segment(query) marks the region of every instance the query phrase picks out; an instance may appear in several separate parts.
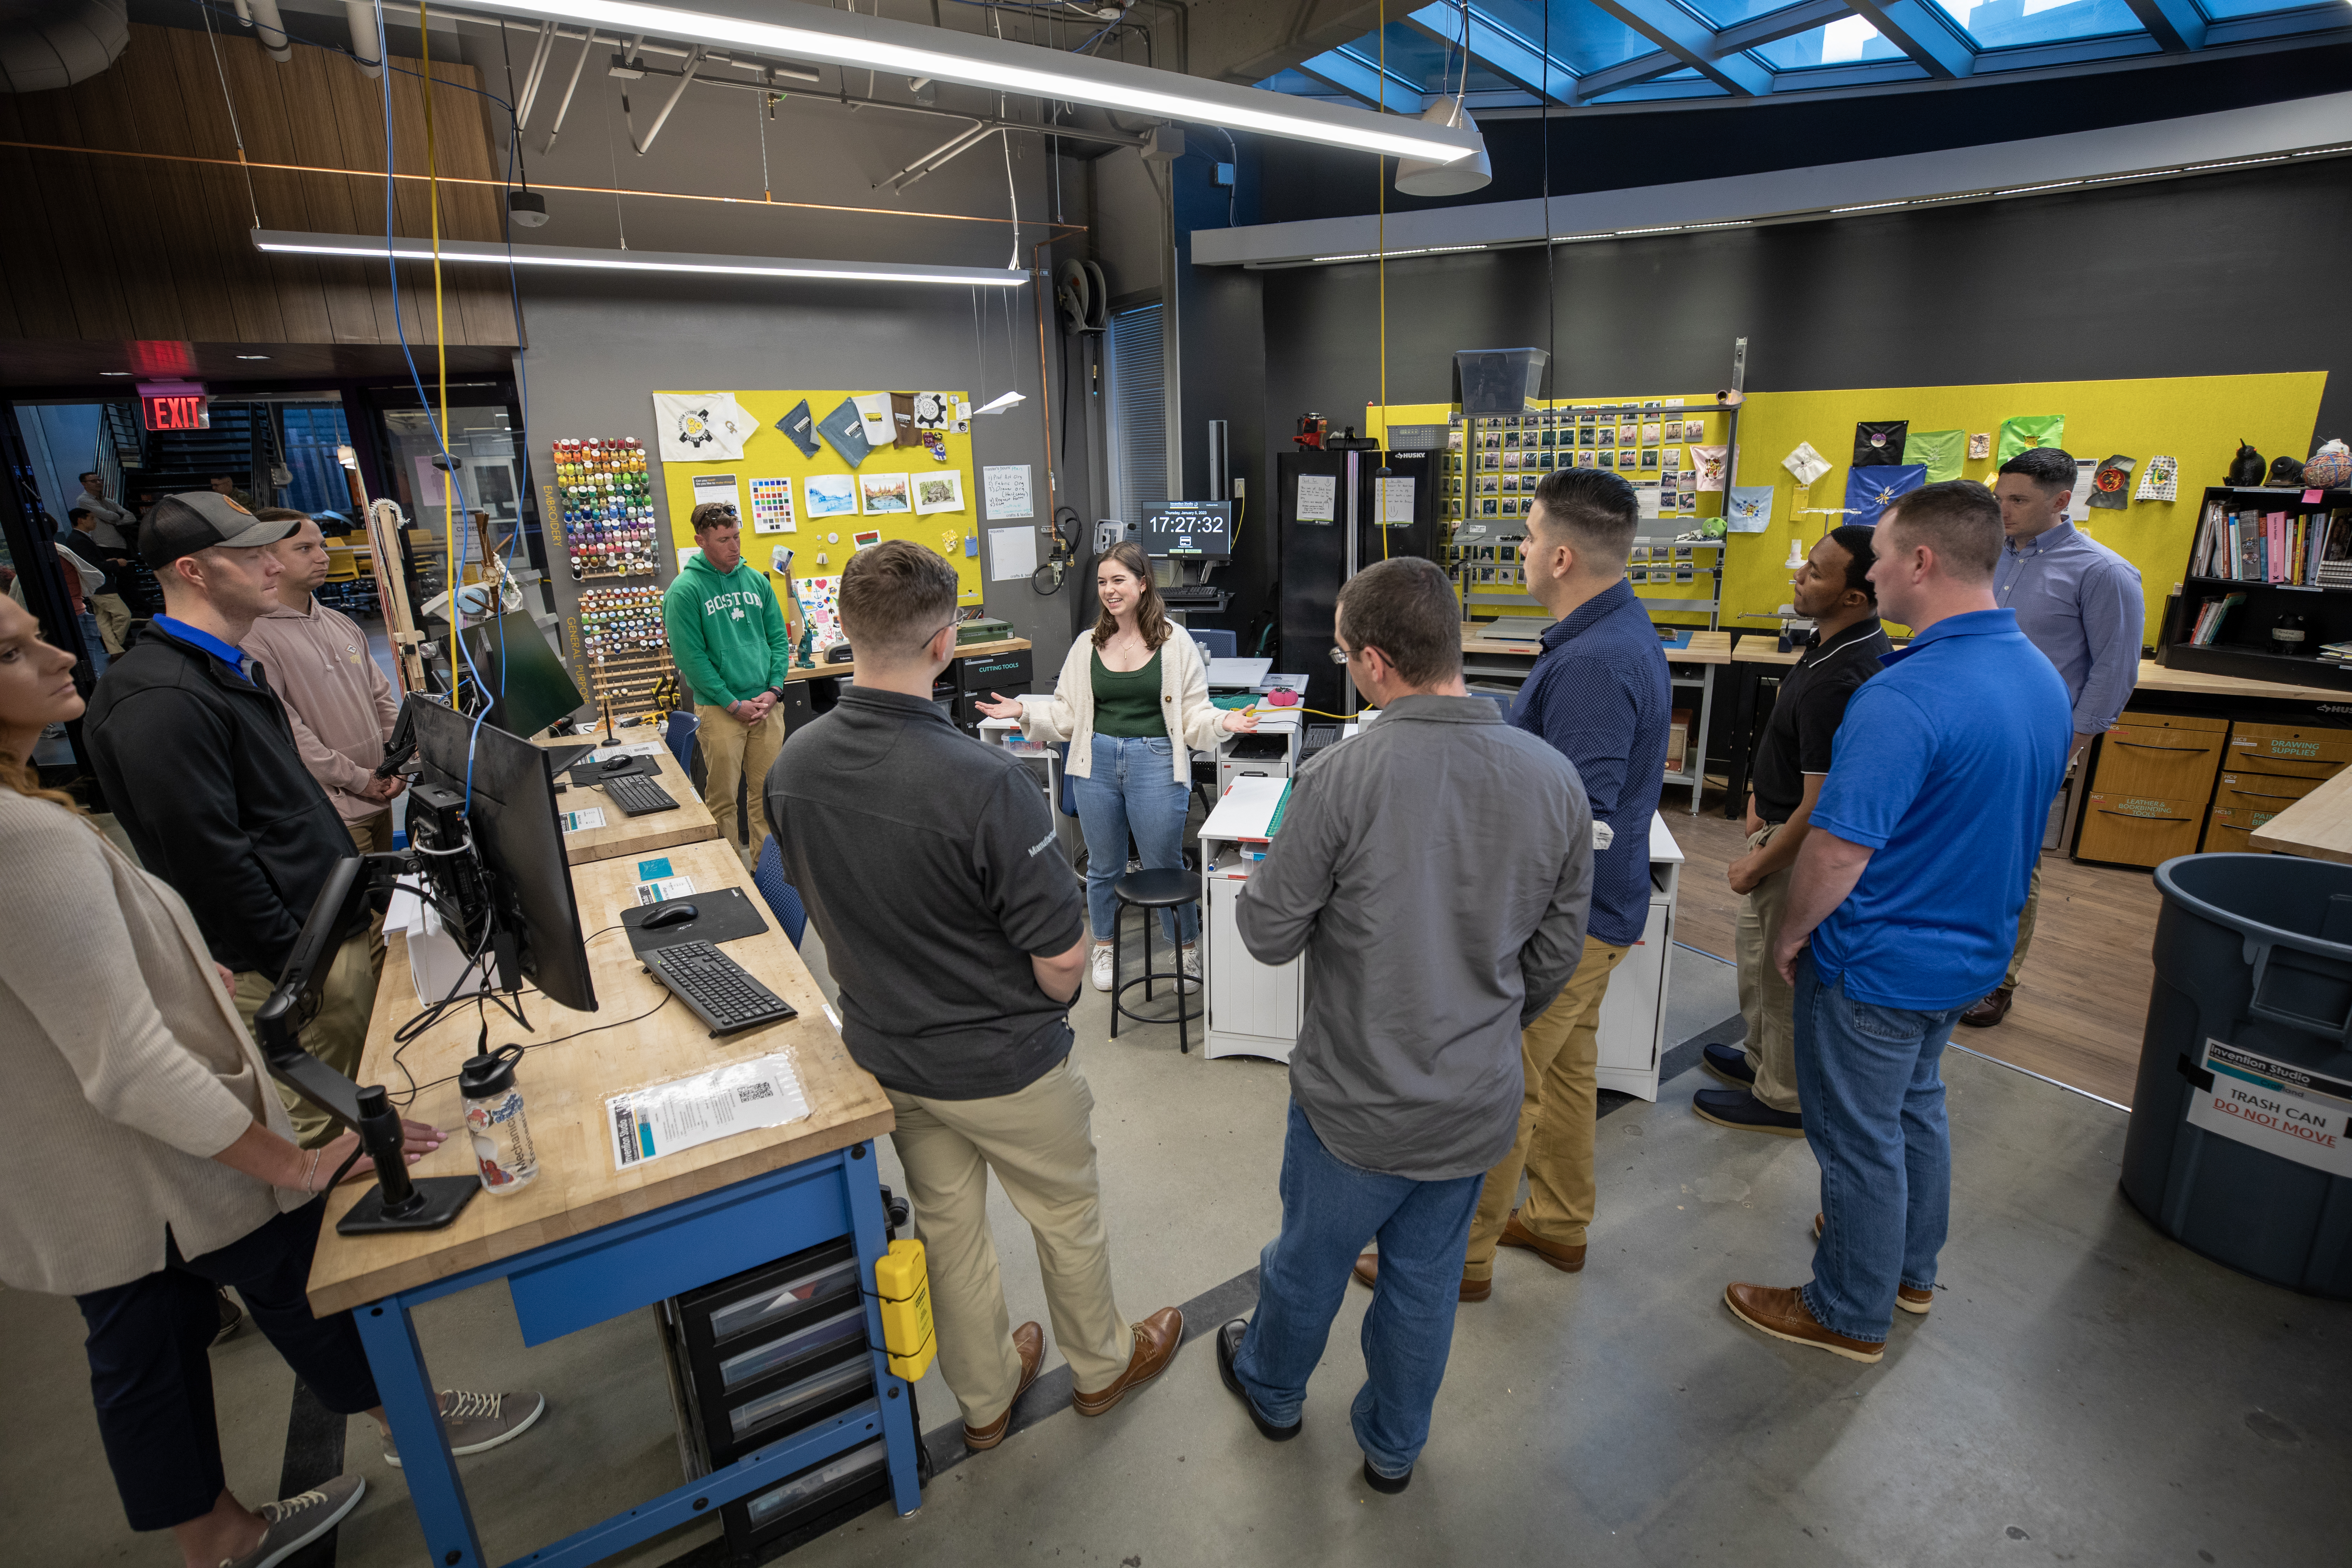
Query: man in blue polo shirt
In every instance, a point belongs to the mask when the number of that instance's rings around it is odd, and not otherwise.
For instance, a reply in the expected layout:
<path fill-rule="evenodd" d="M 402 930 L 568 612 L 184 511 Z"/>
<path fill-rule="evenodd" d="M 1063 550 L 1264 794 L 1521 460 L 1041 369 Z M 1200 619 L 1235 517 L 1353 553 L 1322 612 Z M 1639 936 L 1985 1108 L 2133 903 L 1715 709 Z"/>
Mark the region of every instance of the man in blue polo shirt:
<path fill-rule="evenodd" d="M 1487 1173 L 1468 1242 L 1461 1291 L 1466 1301 L 1489 1296 L 1497 1246 L 1524 1247 L 1563 1272 L 1581 1270 L 1597 1200 L 1594 1166 L 1599 1013 L 1611 974 L 1645 929 L 1650 896 L 1648 831 L 1662 789 L 1671 709 L 1669 674 L 1657 634 L 1624 574 L 1639 514 L 1633 488 L 1612 472 L 1569 468 L 1549 473 L 1538 485 L 1521 552 L 1528 591 L 1556 619 L 1513 710 L 1512 723 L 1547 742 L 1572 764 L 1586 791 L 1596 832 L 1590 912 L 1578 966 L 1558 997 L 1522 1034 L 1523 1100 L 1514 1147 Z M 1515 1207 L 1522 1171 L 1529 1182 L 1527 1205 Z"/>
<path fill-rule="evenodd" d="M 1992 580 L 2002 541 L 2000 504 L 1982 484 L 1957 479 L 1905 495 L 1877 528 L 1871 576 L 1884 616 L 1916 634 L 1850 700 L 1772 953 L 1795 992 L 1796 1060 L 1807 1135 L 1822 1172 L 1813 1279 L 1800 1289 L 1729 1284 L 1725 1301 L 1740 1319 L 1772 1336 L 1869 1363 L 1880 1360 L 1894 1310 L 1927 1313 L 1949 1210 L 1950 1146 L 1938 1061 L 1960 1013 L 1999 980 L 2008 963 L 2048 807 L 2063 776 L 2072 735 L 2068 689 L 2051 663 L 2019 630 L 2014 611 L 1995 605 Z"/>

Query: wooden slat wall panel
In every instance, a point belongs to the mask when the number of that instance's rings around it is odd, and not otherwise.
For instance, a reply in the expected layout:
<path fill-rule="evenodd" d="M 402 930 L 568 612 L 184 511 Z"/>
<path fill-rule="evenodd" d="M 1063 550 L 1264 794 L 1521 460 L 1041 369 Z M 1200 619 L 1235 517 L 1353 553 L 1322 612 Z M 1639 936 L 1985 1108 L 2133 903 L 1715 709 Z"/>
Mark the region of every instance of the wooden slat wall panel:
<path fill-rule="evenodd" d="M 257 209 L 263 227 L 368 234 L 383 227 L 383 184 L 373 178 L 265 169 L 240 170 L 223 78 L 250 159 L 343 170 L 381 168 L 385 155 L 380 88 L 343 58 L 299 47 L 287 65 L 272 61 L 252 38 L 133 25 L 131 47 L 110 70 L 62 92 L 0 98 L 0 140 L 231 160 L 230 166 L 0 148 L 0 181 L 29 195 L 0 227 L 0 331 L 21 337 L 276 342 L 391 342 L 404 325 L 412 347 L 429 348 L 433 334 L 430 268 L 404 265 L 398 321 L 385 268 L 367 263 L 260 256 L 249 242 Z M 452 177 L 494 178 L 499 169 L 476 71 L 459 64 L 434 63 L 436 163 Z M 518 339 L 503 276 L 473 267 L 444 269 L 444 325 L 451 344 L 513 345 Z M 388 74 L 399 172 L 424 174 L 423 81 L 415 60 L 394 59 Z M 445 238 L 497 240 L 504 236 L 503 202 L 496 186 L 443 185 L 440 208 Z M 418 237 L 432 231 L 425 184 L 404 179 L 395 184 L 395 232 Z M 92 241 L 68 248 L 68 233 Z"/>
<path fill-rule="evenodd" d="M 64 282 L 65 259 L 52 239 L 46 216 L 26 205 L 0 226 L 0 300 L 6 308 L 0 325 L 26 337 L 71 337 L 77 334 L 71 301 Z M 37 159 L 41 156 L 14 149 L 0 149 L 0 182 L 9 190 L 30 191 L 37 188 Z M 22 132 L 21 98 L 0 95 L 0 130 L 7 140 L 29 140 Z"/>

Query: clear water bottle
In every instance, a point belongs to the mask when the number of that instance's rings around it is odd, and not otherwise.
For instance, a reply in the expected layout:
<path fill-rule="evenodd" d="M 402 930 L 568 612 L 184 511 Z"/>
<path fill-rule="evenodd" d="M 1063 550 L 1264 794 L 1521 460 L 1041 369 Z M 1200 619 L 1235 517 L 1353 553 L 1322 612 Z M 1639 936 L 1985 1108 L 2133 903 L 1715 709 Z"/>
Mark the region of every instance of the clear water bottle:
<path fill-rule="evenodd" d="M 515 1084 L 514 1068 L 526 1047 L 511 1042 L 488 1054 L 473 1056 L 462 1065 L 459 1079 L 464 1117 L 484 1188 L 493 1195 L 509 1195 L 530 1184 L 538 1173 L 538 1163 L 521 1093 Z"/>

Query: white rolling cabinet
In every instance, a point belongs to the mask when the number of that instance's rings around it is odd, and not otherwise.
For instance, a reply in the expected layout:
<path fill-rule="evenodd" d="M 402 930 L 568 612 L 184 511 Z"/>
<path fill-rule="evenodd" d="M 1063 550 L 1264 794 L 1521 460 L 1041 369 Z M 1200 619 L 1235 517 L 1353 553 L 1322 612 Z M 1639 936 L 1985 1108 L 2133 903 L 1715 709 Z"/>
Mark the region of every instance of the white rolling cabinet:
<path fill-rule="evenodd" d="M 1200 831 L 1203 881 L 1204 1057 L 1248 1055 L 1286 1062 L 1292 1053 L 1303 1007 L 1303 962 L 1297 959 L 1276 967 L 1260 963 L 1244 945 L 1235 924 L 1238 898 L 1255 862 L 1244 858 L 1244 849 L 1262 849 L 1271 822 L 1288 787 L 1286 776 L 1241 776 L 1225 791 Z"/>
<path fill-rule="evenodd" d="M 1654 814 L 1650 830 L 1651 898 L 1643 935 L 1612 973 L 1601 1005 L 1598 1032 L 1598 1086 L 1655 1101 L 1663 1047 L 1664 1004 L 1671 972 L 1679 876 L 1685 858 L 1661 816 Z"/>

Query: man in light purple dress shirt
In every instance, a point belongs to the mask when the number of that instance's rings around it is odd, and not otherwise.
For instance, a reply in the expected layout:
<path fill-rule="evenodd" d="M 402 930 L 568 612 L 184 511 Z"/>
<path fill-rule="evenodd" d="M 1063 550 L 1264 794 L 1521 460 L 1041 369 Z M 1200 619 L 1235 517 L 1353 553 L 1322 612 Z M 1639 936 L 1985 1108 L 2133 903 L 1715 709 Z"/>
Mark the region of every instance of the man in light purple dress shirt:
<path fill-rule="evenodd" d="M 2078 467 L 2071 455 L 2054 447 L 2028 449 L 2001 466 L 1994 489 L 2000 504 L 2005 542 L 1993 583 L 1997 605 L 2014 610 L 2020 630 L 2051 660 L 2064 682 L 2073 706 L 2073 746 L 2068 759 L 2070 772 L 2094 737 L 2115 725 L 2136 683 L 2146 621 L 2138 570 L 2114 551 L 2079 532 L 2065 512 Z M 1961 1023 L 1982 1028 L 1997 1025 L 2009 1011 L 2033 932 L 2040 879 L 2037 861 L 2010 964 L 2002 985 L 1962 1013 Z"/>

